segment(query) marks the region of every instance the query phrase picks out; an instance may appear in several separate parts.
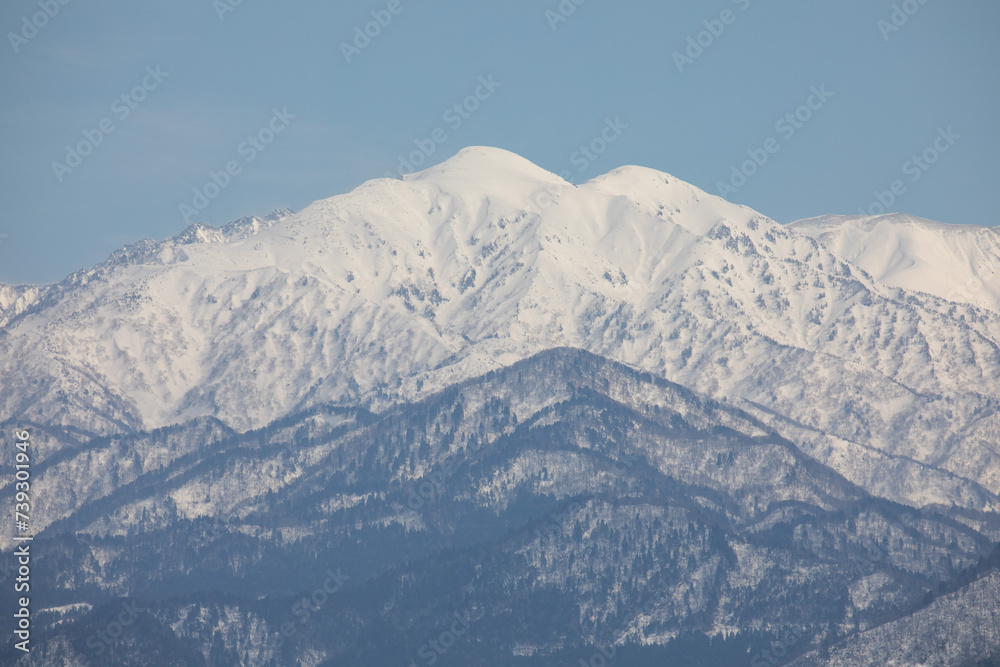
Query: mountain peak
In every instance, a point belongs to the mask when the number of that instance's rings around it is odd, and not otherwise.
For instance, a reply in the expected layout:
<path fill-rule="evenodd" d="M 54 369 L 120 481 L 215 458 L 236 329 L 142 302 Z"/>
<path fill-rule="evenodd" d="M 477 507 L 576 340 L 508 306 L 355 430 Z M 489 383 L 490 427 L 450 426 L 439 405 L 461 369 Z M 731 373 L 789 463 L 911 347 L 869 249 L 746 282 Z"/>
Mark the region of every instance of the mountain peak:
<path fill-rule="evenodd" d="M 513 152 L 498 148 L 482 146 L 471 146 L 462 149 L 452 157 L 437 165 L 407 177 L 406 180 L 430 180 L 447 179 L 478 180 L 490 182 L 512 178 L 547 182 L 551 181 L 564 182 L 560 177 L 536 165 L 529 160 Z"/>

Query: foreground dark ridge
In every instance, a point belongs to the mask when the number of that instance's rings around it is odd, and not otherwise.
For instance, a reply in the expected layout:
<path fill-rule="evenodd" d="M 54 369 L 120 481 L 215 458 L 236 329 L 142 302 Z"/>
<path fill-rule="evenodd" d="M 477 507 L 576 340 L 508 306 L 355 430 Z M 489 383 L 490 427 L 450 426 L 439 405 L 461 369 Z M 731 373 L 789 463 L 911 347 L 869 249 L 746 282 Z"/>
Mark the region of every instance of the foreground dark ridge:
<path fill-rule="evenodd" d="M 910 612 L 993 549 L 1000 527 L 998 517 L 984 513 L 973 528 L 939 512 L 908 507 L 871 495 L 803 452 L 771 427 L 740 410 L 652 375 L 578 350 L 558 348 L 377 415 L 357 408 L 323 406 L 240 435 L 211 420 L 102 442 L 100 458 L 83 451 L 47 474 L 95 481 L 64 500 L 65 516 L 36 540 L 39 643 L 28 664 L 73 664 L 78 655 L 98 664 L 167 665 L 301 664 L 319 658 L 315 664 L 425 664 L 432 653 L 440 664 L 574 665 L 611 649 L 624 664 L 742 664 L 792 637 L 789 655 L 827 644 Z M 124 601 L 141 609 L 127 626 L 113 626 Z M 457 622 L 448 650 L 434 649 Z M 111 641 L 106 628 L 123 633 Z M 989 645 L 975 648 L 986 659 Z"/>

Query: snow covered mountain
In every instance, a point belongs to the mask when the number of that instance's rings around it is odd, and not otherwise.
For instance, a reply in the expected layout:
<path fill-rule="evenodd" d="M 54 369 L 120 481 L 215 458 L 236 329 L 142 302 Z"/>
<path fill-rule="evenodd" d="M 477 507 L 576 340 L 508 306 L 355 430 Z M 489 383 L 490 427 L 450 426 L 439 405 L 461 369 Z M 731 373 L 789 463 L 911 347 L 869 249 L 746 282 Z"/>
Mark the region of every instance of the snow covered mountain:
<path fill-rule="evenodd" d="M 171 666 L 300 665 L 470 665 L 575 666 L 601 651 L 624 665 L 745 665 L 784 637 L 794 637 L 793 653 L 850 640 L 919 606 L 928 596 L 968 582 L 967 572 L 986 562 L 1000 534 L 1000 513 L 952 515 L 951 508 L 912 509 L 868 494 L 746 413 L 650 374 L 576 350 L 557 348 L 382 413 L 326 405 L 241 435 L 207 419 L 148 433 L 99 440 L 38 469 L 35 486 L 47 489 L 35 514 L 60 518 L 41 531 L 31 548 L 43 556 L 44 576 L 34 581 L 35 647 L 29 659 L 1 664 Z M 440 652 L 422 651 L 457 615 L 471 620 Z M 967 617 L 987 617 L 995 608 L 980 595 L 966 599 Z M 121 617 L 122 607 L 142 609 L 138 618 L 102 638 L 100 631 Z M 982 656 L 995 646 L 995 633 L 981 632 Z"/>
<path fill-rule="evenodd" d="M 935 295 L 948 300 L 966 303 L 1000 312 L 1000 228 L 943 224 L 899 213 L 872 217 L 830 215 L 793 222 L 789 227 L 818 240 L 835 255 L 863 269 L 878 281 L 891 286 Z"/>
<path fill-rule="evenodd" d="M 774 647 L 805 665 L 891 652 L 901 644 L 913 660 L 948 661 L 971 637 L 970 661 L 998 655 L 995 632 L 972 632 L 936 644 L 924 636 L 953 617 L 993 619 L 1000 518 L 1000 329 L 995 232 L 898 217 L 817 219 L 786 226 L 657 171 L 627 166 L 576 186 L 502 149 L 468 148 L 443 164 L 399 180 L 379 179 L 301 210 L 243 219 L 219 229 L 196 224 L 173 239 L 138 243 L 54 285 L 0 287 L 0 423 L 32 427 L 35 551 L 41 555 L 32 593 L 37 647 L 29 659 L 0 649 L 0 664 L 212 665 L 442 664 L 576 665 L 616 651 L 619 664 L 774 664 Z M 465 624 L 460 641 L 428 663 L 426 648 L 457 617 Z M 113 640 L 98 637 L 134 602 L 141 607 Z M 13 504 L 14 486 L 0 481 L 0 504 Z"/>
<path fill-rule="evenodd" d="M 402 399 L 413 399 L 551 347 L 576 347 L 642 368 L 749 409 L 764 420 L 776 415 L 801 425 L 801 446 L 857 483 L 905 503 L 982 505 L 916 482 L 932 469 L 1000 494 L 1000 313 L 886 285 L 805 235 L 657 171 L 627 166 L 576 187 L 507 151 L 470 147 L 443 164 L 401 180 L 379 179 L 295 213 L 243 221 L 217 231 L 201 224 L 164 243 L 146 242 L 121 250 L 101 265 L 39 290 L 6 288 L 0 344 L 0 417 L 63 427 L 63 437 L 45 445 L 55 450 L 68 443 L 210 415 L 241 431 L 325 402 L 362 403 L 377 411 Z M 870 470 L 901 466 L 911 471 L 888 479 Z"/>
<path fill-rule="evenodd" d="M 925 607 L 880 626 L 851 636 L 834 646 L 812 651 L 788 664 L 792 667 L 822 666 L 829 667 L 846 667 L 886 665 L 964 665 L 986 666 L 1000 664 L 1000 549 L 996 549 L 991 558 L 993 565 L 984 572 L 979 568 L 972 569 L 973 580 L 960 588 L 938 597 Z"/>

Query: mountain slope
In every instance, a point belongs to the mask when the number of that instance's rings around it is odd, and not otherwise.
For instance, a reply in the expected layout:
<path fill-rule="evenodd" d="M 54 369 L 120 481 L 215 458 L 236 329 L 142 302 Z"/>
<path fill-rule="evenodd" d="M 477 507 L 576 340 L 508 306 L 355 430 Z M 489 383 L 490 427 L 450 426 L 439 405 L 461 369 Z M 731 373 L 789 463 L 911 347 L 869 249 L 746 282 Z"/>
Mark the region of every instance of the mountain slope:
<path fill-rule="evenodd" d="M 986 667 L 1000 663 L 1000 572 L 994 571 L 954 593 L 937 599 L 929 606 L 903 618 L 854 636 L 830 649 L 812 652 L 790 663 L 794 667 L 820 666 L 833 667 L 848 667 L 872 665 L 920 665 L 928 667 L 944 667 L 955 665 Z"/>
<path fill-rule="evenodd" d="M 103 489 L 41 531 L 32 547 L 44 556 L 35 566 L 36 651 L 51 665 L 101 657 L 99 664 L 162 664 L 183 645 L 188 664 L 406 664 L 460 614 L 470 625 L 440 664 L 573 665 L 610 646 L 632 664 L 690 664 L 680 656 L 752 655 L 790 631 L 802 647 L 863 631 L 912 606 L 988 552 L 1000 524 L 996 513 L 986 519 L 991 529 L 981 533 L 938 511 L 907 508 L 867 494 L 741 410 L 651 375 L 575 349 L 552 350 L 375 416 L 362 410 L 322 406 L 243 435 L 204 420 L 106 445 L 112 462 L 121 448 L 137 458 Z M 121 640 L 102 645 L 89 640 L 132 600 L 143 611 Z M 340 583 L 304 614 L 301 603 L 334 575 Z M 78 474 L 96 454 L 82 451 L 75 457 Z M 201 449 L 164 457 L 179 442 Z M 296 631 L 278 641 L 288 621 Z"/>
<path fill-rule="evenodd" d="M 943 224 L 897 213 L 872 217 L 860 216 L 823 216 L 791 223 L 788 227 L 816 239 L 837 256 L 859 267 L 884 284 L 912 291 L 925 292 L 948 300 L 966 303 L 1000 313 L 1000 232 L 997 228 Z"/>
<path fill-rule="evenodd" d="M 628 166 L 576 187 L 508 152 L 471 147 L 441 165 L 402 180 L 379 179 L 292 215 L 228 234 L 198 227 L 173 240 L 136 246 L 17 305 L 0 333 L 0 371 L 7 380 L 0 395 L 0 417 L 67 425 L 97 434 L 123 433 L 210 415 L 241 431 L 329 401 L 364 404 L 377 412 L 552 347 L 572 346 L 635 365 L 712 395 L 760 406 L 762 420 L 777 415 L 834 437 L 815 453 L 855 480 L 863 477 L 843 448 L 857 445 L 955 474 L 994 493 L 1000 492 L 1000 314 L 886 286 L 824 249 L 816 241 L 660 172 Z M 946 497 L 927 497 L 924 502 L 950 503 Z M 916 497 L 905 488 L 898 499 Z"/>

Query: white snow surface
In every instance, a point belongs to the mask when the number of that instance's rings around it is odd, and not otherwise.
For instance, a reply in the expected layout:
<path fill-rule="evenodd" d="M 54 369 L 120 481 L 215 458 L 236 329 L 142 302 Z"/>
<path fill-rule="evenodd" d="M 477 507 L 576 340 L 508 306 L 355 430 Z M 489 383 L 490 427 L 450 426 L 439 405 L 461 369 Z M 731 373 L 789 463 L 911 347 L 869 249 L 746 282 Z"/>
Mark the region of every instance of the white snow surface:
<path fill-rule="evenodd" d="M 820 241 L 828 249 L 839 257 L 856 265 L 884 284 L 935 295 L 945 299 L 966 303 L 1000 312 L 1000 228 L 944 224 L 899 213 L 877 216 L 839 216 L 831 215 L 797 221 L 788 226 Z"/>
<path fill-rule="evenodd" d="M 0 286 L 0 420 L 15 418 L 76 427 L 100 434 L 160 426 L 210 414 L 241 431 L 322 402 L 365 403 L 374 408 L 422 395 L 555 346 L 574 346 L 647 370 L 717 397 L 747 401 L 816 431 L 944 468 L 999 493 L 1000 314 L 986 308 L 996 292 L 994 232 L 961 231 L 953 254 L 966 253 L 965 271 L 984 286 L 958 302 L 941 300 L 916 276 L 935 256 L 919 246 L 949 236 L 930 223 L 928 234 L 893 232 L 913 262 L 873 264 L 881 236 L 860 234 L 863 252 L 815 231 L 830 221 L 783 226 L 750 209 L 726 202 L 660 171 L 626 166 L 575 187 L 511 152 L 473 146 L 440 165 L 401 180 L 375 179 L 344 195 L 316 202 L 298 213 L 239 221 L 219 230 L 200 224 L 165 242 L 148 241 L 119 251 L 101 265 L 37 289 Z"/>

